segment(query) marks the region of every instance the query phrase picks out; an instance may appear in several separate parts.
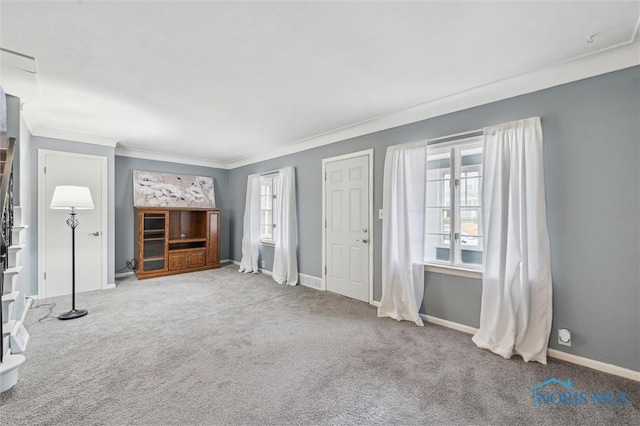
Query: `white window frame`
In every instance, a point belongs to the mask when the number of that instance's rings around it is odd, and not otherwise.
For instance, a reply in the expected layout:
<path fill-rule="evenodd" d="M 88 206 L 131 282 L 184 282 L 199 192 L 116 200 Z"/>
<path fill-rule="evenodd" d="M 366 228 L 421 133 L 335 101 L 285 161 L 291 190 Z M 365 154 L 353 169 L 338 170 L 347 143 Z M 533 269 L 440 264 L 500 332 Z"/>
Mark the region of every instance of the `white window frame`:
<path fill-rule="evenodd" d="M 263 175 L 259 177 L 260 187 L 260 195 L 259 193 L 260 201 L 260 244 L 267 245 L 275 245 L 275 236 L 273 231 L 276 226 L 275 222 L 276 212 L 275 213 L 276 205 L 277 192 L 276 190 L 279 177 L 279 173 L 277 172 Z M 266 224 L 263 218 L 263 211 L 267 211 L 270 209 L 263 209 L 262 206 L 263 197 L 262 192 L 262 188 L 266 185 L 271 186 L 271 222 Z M 266 226 L 271 226 L 271 236 L 267 237 L 262 235 L 262 229 Z"/>
<path fill-rule="evenodd" d="M 462 264 L 462 250 L 474 250 L 481 251 L 483 247 L 463 247 L 461 235 L 461 191 L 460 179 L 462 171 L 461 158 L 460 154 L 462 150 L 477 147 L 482 149 L 482 136 L 467 138 L 428 146 L 431 155 L 450 152 L 450 168 L 445 174 L 449 174 L 450 182 L 450 195 L 449 206 L 450 226 L 449 261 L 425 260 L 425 270 L 435 272 L 474 278 L 480 278 L 482 265 Z M 480 205 L 477 209 L 479 217 L 479 228 L 482 229 L 482 199 L 481 188 L 479 188 Z M 477 170 L 482 177 L 481 165 L 477 165 Z M 441 243 L 445 241 L 446 237 L 442 236 Z M 482 244 L 481 237 L 478 242 Z M 437 191 L 442 192 L 441 187 Z M 479 238 L 483 233 L 479 232 Z"/>

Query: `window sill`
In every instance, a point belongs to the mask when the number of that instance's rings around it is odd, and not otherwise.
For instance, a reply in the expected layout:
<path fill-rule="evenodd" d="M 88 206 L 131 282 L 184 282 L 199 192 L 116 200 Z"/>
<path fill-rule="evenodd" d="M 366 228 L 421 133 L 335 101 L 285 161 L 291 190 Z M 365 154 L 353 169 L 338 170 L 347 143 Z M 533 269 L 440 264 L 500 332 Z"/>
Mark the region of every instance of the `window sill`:
<path fill-rule="evenodd" d="M 425 271 L 449 275 L 478 279 L 482 279 L 482 272 L 479 270 L 456 267 L 447 266 L 443 265 L 425 264 L 424 269 Z"/>
<path fill-rule="evenodd" d="M 260 241 L 259 244 L 265 246 L 271 247 L 275 247 L 275 242 L 269 241 Z"/>

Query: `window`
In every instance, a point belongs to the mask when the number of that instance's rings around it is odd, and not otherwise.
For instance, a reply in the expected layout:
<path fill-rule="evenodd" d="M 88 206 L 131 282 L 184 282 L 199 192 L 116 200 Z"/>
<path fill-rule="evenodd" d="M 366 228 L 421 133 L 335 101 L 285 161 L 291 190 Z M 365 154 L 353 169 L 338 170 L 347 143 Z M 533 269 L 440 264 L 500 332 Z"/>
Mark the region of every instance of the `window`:
<path fill-rule="evenodd" d="M 460 141 L 430 146 L 427 169 L 427 197 L 426 218 L 425 263 L 436 265 L 467 268 L 480 268 L 482 264 L 483 248 L 481 231 L 482 223 L 481 197 L 482 177 L 481 173 L 482 153 L 482 138 L 472 138 Z"/>
<path fill-rule="evenodd" d="M 267 243 L 275 243 L 274 234 L 273 230 L 276 226 L 274 222 L 274 210 L 276 195 L 275 190 L 277 186 L 278 174 L 276 173 L 263 176 L 260 177 L 260 241 Z"/>

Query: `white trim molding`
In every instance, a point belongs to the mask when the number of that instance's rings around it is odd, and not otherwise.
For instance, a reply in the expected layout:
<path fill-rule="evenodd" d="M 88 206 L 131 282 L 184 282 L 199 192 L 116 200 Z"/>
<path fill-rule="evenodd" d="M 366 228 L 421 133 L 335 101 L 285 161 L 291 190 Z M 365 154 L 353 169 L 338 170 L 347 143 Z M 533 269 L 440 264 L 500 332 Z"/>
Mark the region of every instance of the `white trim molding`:
<path fill-rule="evenodd" d="M 270 276 L 272 276 L 272 271 L 261 268 L 259 268 L 258 271 L 263 274 Z"/>
<path fill-rule="evenodd" d="M 640 382 L 640 372 L 614 365 L 564 352 L 556 349 L 549 348 L 547 353 L 549 357 L 589 368 L 617 376 Z M 433 324 L 442 326 L 469 334 L 476 334 L 477 328 L 461 324 L 424 314 L 420 314 L 421 318 L 426 321 Z"/>
<path fill-rule="evenodd" d="M 35 126 L 31 131 L 32 136 L 56 139 L 106 146 L 114 148 L 120 139 L 115 137 L 86 133 L 80 131 L 53 127 L 49 126 Z"/>
<path fill-rule="evenodd" d="M 25 297 L 25 306 L 23 311 L 21 315 L 20 321 L 24 324 L 25 322 L 26 316 L 29 310 L 32 306 L 35 300 L 33 297 Z"/>
<path fill-rule="evenodd" d="M 379 116 L 297 140 L 259 154 L 225 162 L 191 157 L 184 157 L 120 146 L 116 144 L 127 143 L 127 137 L 121 137 L 86 133 L 78 130 L 57 128 L 47 126 L 29 125 L 28 114 L 23 115 L 32 135 L 115 147 L 115 155 L 136 158 L 224 169 L 233 169 L 377 132 L 522 95 L 640 65 L 638 28 L 639 20 L 635 32 L 625 42 L 559 62 L 550 64 L 530 71 L 487 83 L 465 90 L 438 98 L 427 100 L 423 103 L 390 114 Z M 34 101 L 40 98 L 39 89 L 36 78 L 34 84 Z"/>
<path fill-rule="evenodd" d="M 475 334 L 477 331 L 477 329 L 473 327 L 458 323 L 432 316 L 423 314 L 419 314 L 423 320 L 432 324 L 443 326 L 449 328 L 469 334 Z"/>
<path fill-rule="evenodd" d="M 135 275 L 135 272 L 133 271 L 127 271 L 129 272 L 117 273 L 114 276 L 116 279 L 125 278 L 129 276 Z"/>
<path fill-rule="evenodd" d="M 322 290 L 322 278 L 317 277 L 305 274 L 298 273 L 299 279 L 298 283 L 302 286 L 308 287 L 317 290 Z"/>
<path fill-rule="evenodd" d="M 536 69 L 526 73 L 516 75 L 500 80 L 491 82 L 466 90 L 439 98 L 390 114 L 377 117 L 290 143 L 279 148 L 271 149 L 266 153 L 246 158 L 242 158 L 226 163 L 228 170 L 279 157 L 376 132 L 479 106 L 604 74 L 640 65 L 638 50 L 639 41 L 634 34 L 629 41 L 595 52 Z"/>
<path fill-rule="evenodd" d="M 228 164 L 226 163 L 211 160 L 182 156 L 178 156 L 171 154 L 141 150 L 116 146 L 114 155 L 119 156 L 142 159 L 166 162 L 199 166 L 223 169 L 229 169 Z"/>
<path fill-rule="evenodd" d="M 568 362 L 579 365 L 610 374 L 640 382 L 640 372 L 595 360 L 578 356 L 554 349 L 548 348 L 548 355 L 549 357 Z"/>
<path fill-rule="evenodd" d="M 466 269 L 462 268 L 442 265 L 424 264 L 424 271 L 429 272 L 450 275 L 463 277 L 475 279 L 482 279 L 482 272 L 479 270 Z"/>

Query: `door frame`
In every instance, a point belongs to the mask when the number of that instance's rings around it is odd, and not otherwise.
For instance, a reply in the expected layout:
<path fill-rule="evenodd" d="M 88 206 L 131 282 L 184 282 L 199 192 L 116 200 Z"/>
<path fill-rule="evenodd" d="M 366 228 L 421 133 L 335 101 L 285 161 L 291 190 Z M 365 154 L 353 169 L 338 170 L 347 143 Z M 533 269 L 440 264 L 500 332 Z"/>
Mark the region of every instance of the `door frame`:
<path fill-rule="evenodd" d="M 327 291 L 326 258 L 327 258 L 326 249 L 326 241 L 327 237 L 326 232 L 327 219 L 326 210 L 326 168 L 328 163 L 364 156 L 368 156 L 369 166 L 368 182 L 369 184 L 369 201 L 368 205 L 369 227 L 369 283 L 368 296 L 369 304 L 373 304 L 373 263 L 374 243 L 373 230 L 374 226 L 373 205 L 374 205 L 373 194 L 374 148 L 322 159 L 322 174 L 321 176 L 322 184 L 322 269 L 321 274 L 322 278 L 321 291 Z"/>
<path fill-rule="evenodd" d="M 38 260 L 38 298 L 46 297 L 44 277 L 44 271 L 46 263 L 45 242 L 45 216 L 47 207 L 45 200 L 45 156 L 51 154 L 68 157 L 81 158 L 87 158 L 100 160 L 102 171 L 101 181 L 102 197 L 101 203 L 102 207 L 101 215 L 102 229 L 102 239 L 101 243 L 102 257 L 101 261 L 102 265 L 101 284 L 100 288 L 103 290 L 107 288 L 108 250 L 108 217 L 107 156 L 83 154 L 71 152 L 45 149 L 38 149 Z"/>

